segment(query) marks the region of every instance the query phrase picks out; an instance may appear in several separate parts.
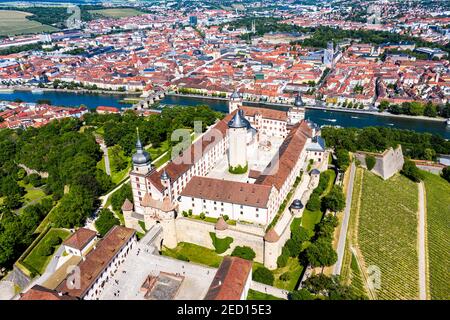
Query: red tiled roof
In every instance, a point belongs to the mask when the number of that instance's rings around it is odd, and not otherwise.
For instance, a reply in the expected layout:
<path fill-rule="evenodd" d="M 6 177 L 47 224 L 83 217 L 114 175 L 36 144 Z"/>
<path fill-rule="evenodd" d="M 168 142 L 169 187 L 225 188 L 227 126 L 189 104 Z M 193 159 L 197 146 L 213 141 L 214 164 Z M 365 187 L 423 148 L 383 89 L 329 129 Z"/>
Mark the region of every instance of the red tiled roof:
<path fill-rule="evenodd" d="M 62 295 L 58 294 L 58 292 L 54 290 L 48 289 L 39 285 L 35 285 L 23 294 L 21 294 L 20 300 L 77 300 L 75 299 L 77 298 L 66 295 Z"/>
<path fill-rule="evenodd" d="M 97 233 L 95 231 L 85 228 L 80 228 L 72 234 L 69 238 L 65 240 L 63 244 L 70 247 L 80 250 L 81 250 L 95 237 Z"/>
<path fill-rule="evenodd" d="M 226 256 L 219 267 L 214 278 L 204 299 L 205 300 L 239 300 L 241 297 L 248 277 L 251 277 L 252 266 L 252 262 L 238 257 L 234 257 Z"/>
<path fill-rule="evenodd" d="M 259 185 L 239 182 L 205 177 L 194 176 L 181 193 L 182 196 L 198 198 L 231 203 L 263 208 L 267 208 L 269 198 L 272 187 L 265 185 Z"/>
<path fill-rule="evenodd" d="M 86 257 L 86 259 L 81 261 L 78 265 L 80 272 L 80 288 L 69 288 L 68 284 L 66 279 L 61 282 L 57 288 L 57 290 L 70 295 L 71 296 L 79 298 L 83 298 L 89 289 L 90 289 L 97 279 L 108 266 L 111 261 L 115 256 L 131 238 L 135 235 L 136 231 L 132 229 L 121 226 L 114 226 L 97 245 L 96 249 L 92 250 Z"/>

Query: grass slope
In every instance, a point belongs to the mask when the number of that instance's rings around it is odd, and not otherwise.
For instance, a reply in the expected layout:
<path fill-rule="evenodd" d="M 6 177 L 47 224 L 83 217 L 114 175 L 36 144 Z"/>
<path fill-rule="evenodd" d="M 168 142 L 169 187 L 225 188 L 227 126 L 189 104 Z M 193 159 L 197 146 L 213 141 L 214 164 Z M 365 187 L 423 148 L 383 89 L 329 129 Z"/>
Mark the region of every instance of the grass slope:
<path fill-rule="evenodd" d="M 0 35 L 14 35 L 32 33 L 48 32 L 57 30 L 56 28 L 46 25 L 44 25 L 36 21 L 32 21 L 27 19 L 26 17 L 32 15 L 29 13 L 18 11 L 0 10 Z"/>
<path fill-rule="evenodd" d="M 417 222 L 418 198 L 418 189 L 417 185 L 401 175 L 396 175 L 386 181 L 365 170 L 363 179 L 361 205 L 359 214 L 358 235 L 358 243 L 364 259 L 365 267 L 376 266 L 381 270 L 381 288 L 376 291 L 378 299 L 417 299 L 419 291 L 418 284 Z"/>
<path fill-rule="evenodd" d="M 144 14 L 143 12 L 130 8 L 117 8 L 113 9 L 109 9 L 93 10 L 89 10 L 89 13 L 96 14 L 106 17 L 112 18 L 116 18 L 129 17 L 136 16 Z"/>
<path fill-rule="evenodd" d="M 35 247 L 23 261 L 26 265 L 36 270 L 39 274 L 43 274 L 47 265 L 50 261 L 54 253 L 49 256 L 44 256 L 40 254 L 40 247 L 44 246 L 46 241 L 51 237 L 55 235 L 62 239 L 64 241 L 70 235 L 69 231 L 62 229 L 51 229 L 39 242 Z M 54 246 L 54 252 L 57 250 L 60 245 Z"/>
<path fill-rule="evenodd" d="M 427 172 L 423 172 L 425 178 L 424 180 L 426 193 L 427 209 L 427 237 L 430 283 L 430 291 L 432 299 L 446 300 L 450 299 L 450 289 L 448 280 L 450 277 L 449 264 L 450 266 L 450 240 L 449 236 L 450 216 L 450 183 L 438 176 Z"/>

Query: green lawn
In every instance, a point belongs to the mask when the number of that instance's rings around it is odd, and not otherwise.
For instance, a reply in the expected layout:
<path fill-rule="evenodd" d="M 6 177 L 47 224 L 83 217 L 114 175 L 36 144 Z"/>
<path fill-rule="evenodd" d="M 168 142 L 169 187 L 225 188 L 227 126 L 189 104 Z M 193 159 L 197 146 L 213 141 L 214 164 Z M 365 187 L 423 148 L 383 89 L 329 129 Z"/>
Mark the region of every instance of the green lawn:
<path fill-rule="evenodd" d="M 37 33 L 53 31 L 58 30 L 52 26 L 44 25 L 37 21 L 33 21 L 26 18 L 33 14 L 21 11 L 7 10 L 0 10 L 0 35 L 14 35 L 32 33 Z"/>
<path fill-rule="evenodd" d="M 328 182 L 327 188 L 326 188 L 321 196 L 322 197 L 323 197 L 328 194 L 331 190 L 334 184 L 334 182 L 336 178 L 336 173 L 334 170 L 330 169 L 329 169 L 324 172 L 325 173 L 326 171 L 330 178 Z"/>
<path fill-rule="evenodd" d="M 47 256 L 43 256 L 39 253 L 40 247 L 44 246 L 46 241 L 52 236 L 56 235 L 56 236 L 60 237 L 63 241 L 69 237 L 70 233 L 69 231 L 62 229 L 50 229 L 48 232 L 39 242 L 28 255 L 28 256 L 24 258 L 23 263 L 28 267 L 36 271 L 40 274 L 43 274 L 47 265 L 50 261 L 53 255 L 53 254 Z M 54 253 L 58 249 L 60 245 L 54 246 Z"/>
<path fill-rule="evenodd" d="M 186 257 L 191 262 L 197 263 L 205 265 L 216 268 L 219 267 L 223 257 L 218 255 L 214 250 L 210 249 L 190 243 L 184 242 L 180 242 L 177 247 L 173 249 L 165 248 L 163 249 L 162 254 L 166 256 L 172 257 L 183 261 Z"/>
<path fill-rule="evenodd" d="M 303 212 L 302 218 L 301 222 L 303 227 L 309 230 L 314 231 L 314 229 L 315 225 L 321 221 L 323 215 L 321 211 L 311 211 L 305 208 Z"/>
<path fill-rule="evenodd" d="M 169 143 L 167 139 L 166 141 L 162 142 L 160 146 L 157 148 L 151 147 L 146 149 L 147 153 L 148 151 L 152 159 L 154 160 L 156 159 L 165 152 L 169 150 Z"/>
<path fill-rule="evenodd" d="M 385 181 L 368 171 L 364 171 L 362 186 L 361 206 L 359 211 L 358 232 L 357 239 L 364 261 L 364 269 L 374 265 L 381 270 L 381 288 L 375 291 L 378 299 L 417 299 L 419 294 L 418 279 L 417 227 L 418 195 L 418 185 L 403 176 L 398 174 Z"/>
<path fill-rule="evenodd" d="M 294 218 L 290 226 L 291 231 L 297 229 L 301 226 L 302 220 L 302 218 Z"/>
<path fill-rule="evenodd" d="M 124 179 L 125 179 L 131 168 L 131 158 L 124 155 L 124 152 L 121 150 L 119 154 L 120 157 L 127 163 L 127 167 L 124 169 L 120 171 L 116 171 L 113 163 L 114 161 L 113 156 L 111 150 L 111 148 L 108 148 L 108 153 L 110 161 L 111 177 L 111 179 L 114 184 L 118 184 L 120 182 Z M 104 155 L 101 160 L 97 163 L 97 168 L 98 168 L 103 171 L 106 172 L 105 166 L 105 162 Z"/>
<path fill-rule="evenodd" d="M 303 270 L 303 266 L 300 264 L 298 259 L 290 257 L 286 266 L 282 268 L 276 268 L 273 272 L 275 279 L 274 283 L 274 287 L 287 290 L 289 291 L 293 291 Z M 283 281 L 278 278 L 285 272 L 289 272 L 290 276 L 290 281 Z"/>
<path fill-rule="evenodd" d="M 26 206 L 30 205 L 35 204 L 40 202 L 42 199 L 47 198 L 51 199 L 51 195 L 46 195 L 42 188 L 43 187 L 34 187 L 30 184 L 26 184 L 22 181 L 19 181 L 18 184 L 23 187 L 25 188 L 26 193 L 23 197 L 24 202 L 21 208 L 16 211 L 20 214 Z"/>
<path fill-rule="evenodd" d="M 90 10 L 88 11 L 93 14 L 97 14 L 105 17 L 114 18 L 130 17 L 145 14 L 144 12 L 136 10 L 137 9 L 127 8 L 113 8 L 111 9 Z"/>
<path fill-rule="evenodd" d="M 248 293 L 247 300 L 284 300 L 284 299 L 273 296 L 269 294 L 264 293 L 250 289 Z"/>
<path fill-rule="evenodd" d="M 450 240 L 449 236 L 450 216 L 450 183 L 438 176 L 427 172 L 423 172 L 425 178 L 424 180 L 426 193 L 427 209 L 427 238 L 429 266 L 430 291 L 432 299 L 446 300 L 450 300 L 450 290 L 449 283 L 450 273 L 449 269 L 450 263 Z"/>

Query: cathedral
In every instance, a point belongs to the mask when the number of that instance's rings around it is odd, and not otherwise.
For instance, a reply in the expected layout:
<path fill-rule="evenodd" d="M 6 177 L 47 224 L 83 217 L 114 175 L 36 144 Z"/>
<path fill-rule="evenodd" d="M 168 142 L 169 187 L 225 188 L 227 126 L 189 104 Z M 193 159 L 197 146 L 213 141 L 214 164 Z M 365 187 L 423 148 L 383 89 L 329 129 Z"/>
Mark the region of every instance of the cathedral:
<path fill-rule="evenodd" d="M 133 203 L 127 200 L 122 207 L 126 226 L 140 230 L 143 221 L 147 230 L 156 224 L 162 224 L 164 235 L 164 246 L 175 247 L 186 231 L 183 222 L 189 216 L 200 216 L 218 219 L 223 225 L 223 219 L 240 222 L 257 227 L 263 230 L 271 223 L 298 176 L 307 166 L 309 159 L 321 160 L 325 149 L 316 126 L 305 120 L 305 106 L 299 94 L 288 111 L 243 106 L 242 96 L 235 91 L 229 98 L 229 113 L 193 142 L 188 149 L 158 169 L 152 166 L 149 154 L 144 150 L 138 136 L 136 151 L 132 158 L 133 166 L 130 176 L 133 197 Z"/>

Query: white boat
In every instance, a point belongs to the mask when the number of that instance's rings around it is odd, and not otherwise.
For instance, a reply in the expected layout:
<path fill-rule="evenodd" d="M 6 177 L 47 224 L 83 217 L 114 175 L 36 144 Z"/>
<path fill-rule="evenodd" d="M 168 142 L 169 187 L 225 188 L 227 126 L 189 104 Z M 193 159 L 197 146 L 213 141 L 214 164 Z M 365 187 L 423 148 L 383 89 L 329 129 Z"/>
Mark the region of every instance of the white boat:
<path fill-rule="evenodd" d="M 352 119 L 359 119 L 359 117 L 355 116 L 351 116 Z"/>
<path fill-rule="evenodd" d="M 335 122 L 338 120 L 334 119 L 323 119 L 330 122 Z"/>
<path fill-rule="evenodd" d="M 35 88 L 37 89 L 33 89 L 30 91 L 34 94 L 41 94 L 45 91 L 43 89 Z"/>
<path fill-rule="evenodd" d="M 14 89 L 6 88 L 0 88 L 0 93 L 14 93 Z"/>
<path fill-rule="evenodd" d="M 450 119 L 449 117 L 446 121 L 447 126 L 450 126 Z"/>

